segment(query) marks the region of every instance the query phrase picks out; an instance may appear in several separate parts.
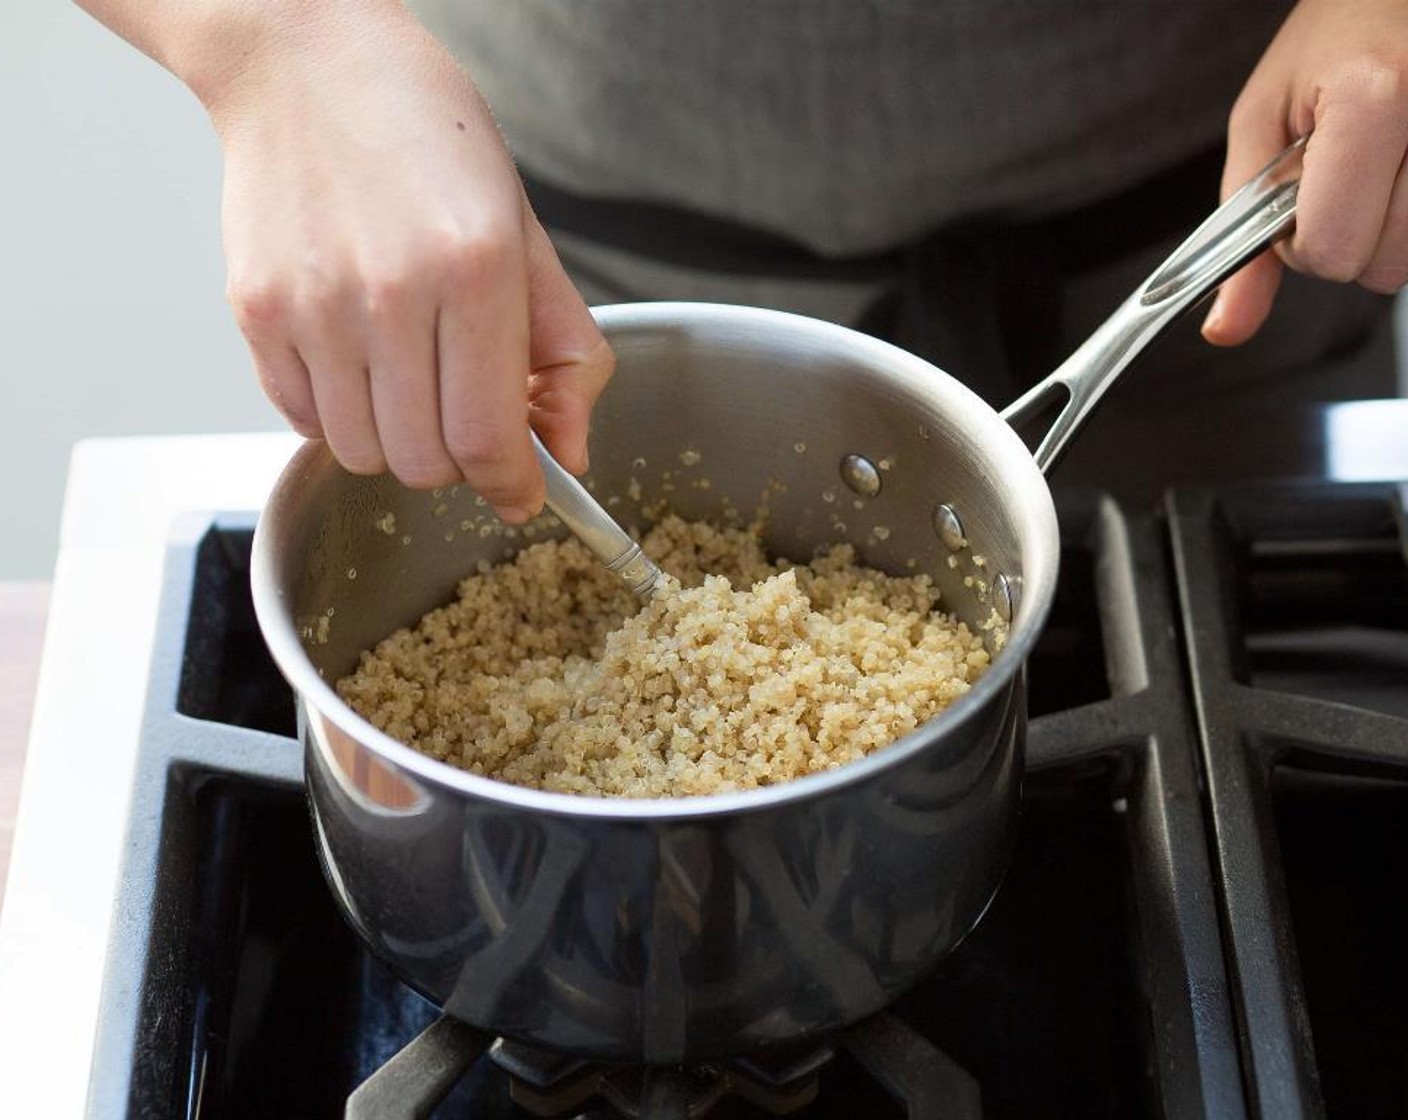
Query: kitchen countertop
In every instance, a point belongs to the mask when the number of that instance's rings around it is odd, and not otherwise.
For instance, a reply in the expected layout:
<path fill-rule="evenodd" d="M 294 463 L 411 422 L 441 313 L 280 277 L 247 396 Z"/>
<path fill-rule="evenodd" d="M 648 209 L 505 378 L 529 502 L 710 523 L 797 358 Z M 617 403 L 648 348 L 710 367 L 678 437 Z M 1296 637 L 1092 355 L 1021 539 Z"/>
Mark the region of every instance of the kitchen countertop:
<path fill-rule="evenodd" d="M 0 907 L 3 907 L 3 896 L 13 837 L 25 751 L 37 677 L 50 589 L 50 584 L 35 582 L 2 582 L 0 586 Z"/>
<path fill-rule="evenodd" d="M 84 1116 L 100 990 L 144 707 L 166 548 L 176 519 L 193 512 L 257 510 L 300 440 L 287 434 L 98 440 L 78 444 L 72 457 L 4 907 L 0 912 L 0 1054 L 5 1056 L 0 1084 L 0 1117 L 36 1116 L 64 1120 Z"/>

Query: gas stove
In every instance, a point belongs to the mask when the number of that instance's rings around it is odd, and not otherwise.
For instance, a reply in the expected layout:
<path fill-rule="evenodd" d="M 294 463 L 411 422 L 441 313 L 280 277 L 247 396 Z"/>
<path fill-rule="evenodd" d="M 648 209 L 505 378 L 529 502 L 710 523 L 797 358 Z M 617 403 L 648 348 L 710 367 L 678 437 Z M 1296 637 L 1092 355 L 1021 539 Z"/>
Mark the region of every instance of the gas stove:
<path fill-rule="evenodd" d="M 865 1110 L 897 1117 L 1408 1117 L 1408 769 L 1408 537 L 1398 487 L 1306 480 L 1182 487 L 1157 504 L 1082 491 L 1060 495 L 1063 577 L 1051 620 L 1030 662 L 1031 720 L 1021 837 L 1005 884 L 979 926 L 928 978 L 880 1015 L 822 1043 L 685 1070 L 595 1065 L 492 1038 L 444 1018 L 370 956 L 336 913 L 312 854 L 291 694 L 268 658 L 253 619 L 246 576 L 254 513 L 295 442 L 279 436 L 89 444 L 76 457 L 10 893 L 0 931 L 0 1053 L 35 1056 L 0 1078 L 0 1115 L 123 1117 L 695 1117 L 829 1119 Z"/>

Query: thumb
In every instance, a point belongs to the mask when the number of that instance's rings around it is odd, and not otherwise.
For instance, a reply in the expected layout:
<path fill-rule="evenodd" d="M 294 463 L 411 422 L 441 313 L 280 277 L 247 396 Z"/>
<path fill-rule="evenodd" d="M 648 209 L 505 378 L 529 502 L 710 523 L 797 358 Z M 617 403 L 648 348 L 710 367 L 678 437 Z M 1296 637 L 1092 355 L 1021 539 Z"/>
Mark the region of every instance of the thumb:
<path fill-rule="evenodd" d="M 529 280 L 530 380 L 530 422 L 554 457 L 573 474 L 583 474 L 588 468 L 587 437 L 591 410 L 613 372 L 615 357 L 587 307 L 566 274 L 544 230 L 530 211 L 526 213 Z"/>
<path fill-rule="evenodd" d="M 1285 122 L 1285 111 L 1276 100 L 1257 91 L 1267 83 L 1259 66 L 1234 107 L 1228 124 L 1227 151 L 1219 194 L 1224 201 L 1252 179 L 1290 143 Z M 1217 346 L 1234 346 L 1249 340 L 1265 322 L 1279 286 L 1283 266 L 1275 252 L 1264 252 L 1224 282 L 1201 328 L 1204 339 Z"/>
<path fill-rule="evenodd" d="M 1268 316 L 1280 282 L 1283 266 L 1275 252 L 1267 250 L 1223 283 L 1201 328 L 1202 335 L 1209 343 L 1219 346 L 1235 346 L 1247 341 L 1258 331 Z"/>

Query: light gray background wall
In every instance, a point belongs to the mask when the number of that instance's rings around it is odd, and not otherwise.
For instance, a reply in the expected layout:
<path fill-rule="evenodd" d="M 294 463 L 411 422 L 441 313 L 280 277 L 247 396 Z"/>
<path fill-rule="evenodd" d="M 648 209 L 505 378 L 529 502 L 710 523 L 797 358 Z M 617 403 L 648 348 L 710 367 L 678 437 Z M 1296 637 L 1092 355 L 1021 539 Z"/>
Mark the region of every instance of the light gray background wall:
<path fill-rule="evenodd" d="M 66 465 L 72 442 L 85 436 L 268 429 L 283 423 L 259 392 L 223 298 L 224 273 L 219 241 L 219 152 L 202 109 L 175 80 L 65 0 L 8 0 L 0 6 L 0 284 L 0 476 L 6 496 L 0 524 L 0 578 L 47 578 L 51 568 Z"/>
<path fill-rule="evenodd" d="M 10 0 L 0 4 L 0 314 L 0 474 L 6 495 L 0 525 L 0 578 L 46 578 L 52 563 L 66 465 L 72 442 L 85 436 L 272 429 L 282 422 L 259 392 L 223 299 L 223 268 L 218 237 L 219 151 L 200 107 L 176 81 L 64 0 Z"/>

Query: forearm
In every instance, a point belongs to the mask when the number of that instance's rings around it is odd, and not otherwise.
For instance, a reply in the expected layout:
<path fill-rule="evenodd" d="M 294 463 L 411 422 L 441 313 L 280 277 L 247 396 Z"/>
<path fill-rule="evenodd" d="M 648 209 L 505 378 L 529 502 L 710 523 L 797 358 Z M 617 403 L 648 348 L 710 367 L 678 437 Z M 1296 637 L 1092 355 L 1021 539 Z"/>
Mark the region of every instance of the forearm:
<path fill-rule="evenodd" d="M 373 34 L 389 20 L 412 20 L 400 0 L 75 0 L 84 10 L 182 80 L 208 108 L 212 108 L 239 76 L 269 57 L 305 50 L 308 57 L 316 56 L 318 46 L 338 37 Z"/>

